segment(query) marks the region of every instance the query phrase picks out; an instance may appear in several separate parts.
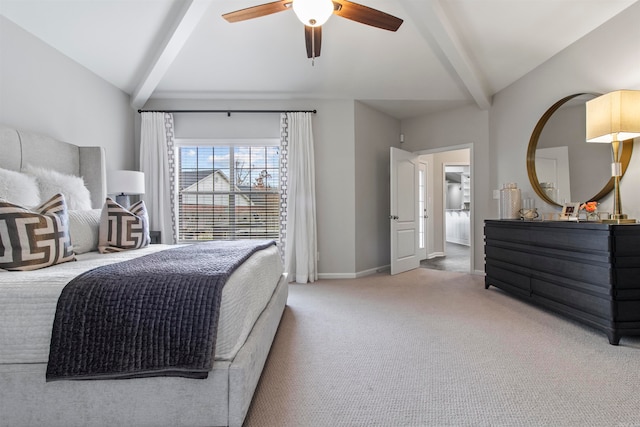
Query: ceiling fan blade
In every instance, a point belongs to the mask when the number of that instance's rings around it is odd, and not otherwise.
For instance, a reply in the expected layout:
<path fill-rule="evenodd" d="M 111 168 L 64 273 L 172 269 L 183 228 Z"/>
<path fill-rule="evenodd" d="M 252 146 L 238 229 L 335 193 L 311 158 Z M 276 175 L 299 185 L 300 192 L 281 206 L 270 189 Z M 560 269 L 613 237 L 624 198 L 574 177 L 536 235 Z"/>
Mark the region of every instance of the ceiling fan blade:
<path fill-rule="evenodd" d="M 321 46 L 322 29 L 321 26 L 315 27 L 305 26 L 305 37 L 307 54 L 308 58 L 316 58 L 320 56 Z"/>
<path fill-rule="evenodd" d="M 292 0 L 281 0 L 264 4 L 243 9 L 221 15 L 224 19 L 231 23 L 247 20 L 289 10 L 291 7 Z"/>
<path fill-rule="evenodd" d="M 392 31 L 397 31 L 397 30 L 403 22 L 403 20 L 394 16 L 378 10 L 352 2 L 345 0 L 333 0 L 335 8 L 334 14 L 360 23 L 387 30 Z"/>

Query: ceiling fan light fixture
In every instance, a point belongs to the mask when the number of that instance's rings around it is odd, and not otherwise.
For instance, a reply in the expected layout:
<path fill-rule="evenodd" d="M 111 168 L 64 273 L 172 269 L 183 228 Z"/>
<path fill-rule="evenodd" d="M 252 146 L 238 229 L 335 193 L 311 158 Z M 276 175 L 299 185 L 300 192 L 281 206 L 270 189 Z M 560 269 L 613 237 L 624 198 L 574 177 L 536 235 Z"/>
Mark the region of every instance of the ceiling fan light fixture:
<path fill-rule="evenodd" d="M 334 6 L 332 0 L 293 0 L 293 9 L 299 20 L 306 26 L 317 27 L 322 25 L 327 21 L 334 11 Z"/>

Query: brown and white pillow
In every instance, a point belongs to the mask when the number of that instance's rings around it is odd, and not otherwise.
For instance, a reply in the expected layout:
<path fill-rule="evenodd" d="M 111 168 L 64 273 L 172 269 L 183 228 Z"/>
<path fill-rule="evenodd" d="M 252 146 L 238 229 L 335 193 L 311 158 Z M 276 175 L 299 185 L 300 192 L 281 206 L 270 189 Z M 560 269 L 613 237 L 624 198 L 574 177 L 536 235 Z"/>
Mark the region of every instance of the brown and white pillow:
<path fill-rule="evenodd" d="M 34 270 L 69 261 L 75 260 L 75 255 L 73 251 L 69 234 L 69 225 L 66 202 L 63 194 L 57 194 L 41 205 L 31 210 L 5 201 L 0 201 L 0 269 L 20 271 Z"/>
<path fill-rule="evenodd" d="M 140 201 L 132 205 L 129 210 L 115 202 L 111 198 L 107 198 L 101 215 L 98 249 L 100 253 L 120 252 L 125 250 L 136 249 L 148 246 L 150 242 L 149 225 L 148 215 L 144 201 Z"/>

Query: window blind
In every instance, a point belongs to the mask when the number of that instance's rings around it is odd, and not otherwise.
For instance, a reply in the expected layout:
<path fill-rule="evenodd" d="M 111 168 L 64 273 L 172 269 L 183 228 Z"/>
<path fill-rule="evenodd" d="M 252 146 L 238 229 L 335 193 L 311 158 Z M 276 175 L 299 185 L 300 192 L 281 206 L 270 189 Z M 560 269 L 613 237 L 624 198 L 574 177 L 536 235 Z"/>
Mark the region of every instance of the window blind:
<path fill-rule="evenodd" d="M 272 143 L 247 145 L 212 143 L 207 144 L 200 141 L 196 144 L 180 142 L 177 149 L 179 169 L 178 178 L 178 241 L 257 239 L 279 239 L 279 219 L 280 193 L 279 146 Z"/>

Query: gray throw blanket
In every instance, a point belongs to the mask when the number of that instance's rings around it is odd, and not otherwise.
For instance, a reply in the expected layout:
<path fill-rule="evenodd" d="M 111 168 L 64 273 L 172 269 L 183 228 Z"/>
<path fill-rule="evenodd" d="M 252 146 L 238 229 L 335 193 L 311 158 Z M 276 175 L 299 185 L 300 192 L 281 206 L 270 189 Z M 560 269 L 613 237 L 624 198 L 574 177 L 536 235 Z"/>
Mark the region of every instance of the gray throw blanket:
<path fill-rule="evenodd" d="M 231 273 L 255 252 L 273 245 L 273 241 L 245 241 L 206 242 L 166 250 L 127 261 L 97 268 L 81 274 L 66 285 L 59 299 L 54 322 L 46 377 L 47 381 L 70 379 L 106 379 L 157 376 L 177 376 L 191 378 L 206 378 L 213 365 L 222 289 Z"/>

